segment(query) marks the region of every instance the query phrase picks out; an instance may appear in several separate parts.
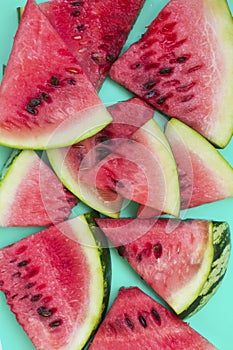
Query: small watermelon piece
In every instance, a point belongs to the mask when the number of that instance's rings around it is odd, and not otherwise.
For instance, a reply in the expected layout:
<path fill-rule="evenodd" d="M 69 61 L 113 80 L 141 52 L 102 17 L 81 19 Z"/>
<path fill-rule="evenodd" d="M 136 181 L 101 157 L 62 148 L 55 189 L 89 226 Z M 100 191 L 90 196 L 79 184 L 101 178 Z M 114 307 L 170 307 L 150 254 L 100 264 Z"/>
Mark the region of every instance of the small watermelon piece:
<path fill-rule="evenodd" d="M 101 102 L 93 86 L 86 76 L 82 69 L 61 38 L 45 16 L 33 0 L 28 0 L 25 10 L 19 25 L 10 57 L 4 75 L 0 90 L 0 144 L 17 148 L 44 149 L 69 145 L 94 134 L 110 123 L 111 117 Z"/>
<path fill-rule="evenodd" d="M 138 95 L 169 116 L 177 118 L 193 128 L 219 147 L 224 147 L 230 140 L 233 128 L 233 84 L 231 79 L 233 72 L 233 20 L 226 0 L 198 0 L 191 3 L 185 0 L 171 0 L 150 25 L 147 31 L 138 42 L 132 45 L 113 65 L 110 74 L 112 78 Z"/>
<path fill-rule="evenodd" d="M 213 202 L 233 196 L 233 170 L 229 163 L 224 158 L 205 138 L 180 121 L 172 118 L 168 123 L 166 127 L 165 133 L 170 143 L 177 165 L 180 183 L 181 203 L 181 208 L 183 209 L 196 206 L 207 203 Z"/>
<path fill-rule="evenodd" d="M 66 190 L 52 170 L 44 163 L 34 151 L 30 150 L 18 151 L 20 150 L 13 150 L 5 164 L 0 175 L 0 226 L 44 226 L 57 223 L 69 217 L 71 210 L 79 201 L 73 194 Z"/>
<path fill-rule="evenodd" d="M 154 110 L 144 102 L 136 97 L 132 99 L 117 103 L 107 108 L 113 119 L 112 123 L 95 135 L 76 144 L 70 147 L 48 150 L 47 154 L 51 164 L 57 175 L 66 187 L 79 198 L 88 205 L 94 209 L 106 215 L 113 217 L 118 217 L 123 201 L 122 197 L 108 190 L 100 190 L 79 180 L 79 170 L 81 165 L 91 169 L 109 154 L 113 152 L 118 145 L 125 139 L 126 139 L 145 123 L 152 118 L 154 114 Z"/>
<path fill-rule="evenodd" d="M 84 167 L 80 167 L 80 181 L 83 181 L 102 190 L 111 190 L 130 200 L 149 206 L 161 212 L 165 212 L 178 217 L 180 204 L 179 191 L 179 186 L 175 161 L 166 137 L 156 122 L 152 119 L 135 132 L 131 137 L 120 144 L 115 151 L 105 158 L 93 168 L 88 170 Z"/>
<path fill-rule="evenodd" d="M 111 271 L 110 255 L 104 239 L 97 241 L 88 224 L 91 220 L 91 214 L 87 214 L 44 230 L 0 250 L 0 289 L 5 292 L 7 300 L 18 321 L 23 327 L 37 350 L 54 349 L 82 349 L 99 323 L 106 308 L 109 294 Z"/>
<path fill-rule="evenodd" d="M 40 4 L 40 7 L 44 13 L 70 49 L 97 90 L 100 88 L 112 64 L 118 56 L 125 42 L 132 27 L 145 0 L 94 0 L 76 1 L 70 0 L 66 1 L 60 0 L 54 0 Z"/>
<path fill-rule="evenodd" d="M 230 233 L 228 224 L 224 222 L 214 222 L 202 220 L 192 220 L 180 221 L 173 219 L 156 219 L 96 219 L 98 225 L 114 246 L 118 248 L 119 254 L 127 259 L 130 264 L 137 272 L 173 309 L 178 314 L 182 317 L 187 317 L 197 312 L 200 308 L 204 306 L 220 285 L 226 271 L 228 263 L 230 251 Z"/>
<path fill-rule="evenodd" d="M 182 350 L 186 349 L 199 350 L 216 350 L 218 349 L 205 338 L 198 333 L 186 323 L 173 314 L 168 310 L 136 287 L 121 288 L 114 302 L 105 319 L 101 325 L 89 349 L 92 350 L 132 350 L 150 349 L 157 350 Z"/>

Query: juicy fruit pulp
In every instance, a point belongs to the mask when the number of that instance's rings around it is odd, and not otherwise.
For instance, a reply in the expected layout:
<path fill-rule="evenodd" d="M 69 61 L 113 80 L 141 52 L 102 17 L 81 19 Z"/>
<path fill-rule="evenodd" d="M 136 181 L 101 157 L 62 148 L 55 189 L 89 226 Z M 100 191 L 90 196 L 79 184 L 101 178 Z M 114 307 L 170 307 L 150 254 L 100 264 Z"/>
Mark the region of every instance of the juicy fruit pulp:
<path fill-rule="evenodd" d="M 39 232 L 12 245 L 4 248 L 0 252 L 0 289 L 5 292 L 8 304 L 16 315 L 18 322 L 23 326 L 37 350 L 52 349 L 82 349 L 99 322 L 105 309 L 108 298 L 111 268 L 108 249 L 102 249 L 101 242 L 96 242 L 84 215 Z"/>
<path fill-rule="evenodd" d="M 134 349 L 136 350 L 147 349 L 160 350 L 164 349 L 169 350 L 187 349 L 198 350 L 218 350 L 215 347 L 193 329 L 186 323 L 182 321 L 163 306 L 159 304 L 136 287 L 125 289 L 120 289 L 119 293 L 105 319 L 101 325 L 90 347 L 90 350 L 130 350 Z"/>
<path fill-rule="evenodd" d="M 47 151 L 48 157 L 57 175 L 69 190 L 79 197 L 80 199 L 91 207 L 106 215 L 113 217 L 118 217 L 123 201 L 122 197 L 106 189 L 102 191 L 79 180 L 79 174 L 80 166 L 91 169 L 109 154 L 111 154 L 123 141 L 129 137 L 146 122 L 153 117 L 154 113 L 153 109 L 136 97 L 129 100 L 107 107 L 113 119 L 112 123 L 95 135 L 68 148 L 56 149 Z"/>
<path fill-rule="evenodd" d="M 19 151 L 13 150 L 2 170 L 0 178 L 0 226 L 45 226 L 58 223 L 69 217 L 72 207 L 76 205 L 78 200 L 73 194 L 66 190 L 53 172 L 39 157 L 35 152 L 29 150 Z"/>
<path fill-rule="evenodd" d="M 171 0 L 149 27 L 147 31 L 138 42 L 134 44 L 114 63 L 110 72 L 111 77 L 171 117 L 176 117 L 195 129 L 219 147 L 224 147 L 231 138 L 233 127 L 233 119 L 232 115 L 233 105 L 233 86 L 231 77 L 233 73 L 233 22 L 226 0 L 198 0 L 191 3 L 185 0 Z"/>
<path fill-rule="evenodd" d="M 181 122 L 175 119 L 171 119 L 167 124 L 165 132 L 171 146 L 177 165 L 180 185 L 181 205 L 182 209 L 216 201 L 233 196 L 233 169 L 216 149 L 202 136 Z"/>
<path fill-rule="evenodd" d="M 112 64 L 118 56 L 124 44 L 142 5 L 145 0 L 94 0 L 76 1 L 70 0 L 66 1 L 56 0 L 40 4 L 40 7 L 49 20 L 65 42 L 82 67 L 85 72 L 96 89 L 100 88 Z"/>
<path fill-rule="evenodd" d="M 33 0 L 28 1 L 16 35 L 11 55 L 5 72 L 0 90 L 0 143 L 6 145 L 18 148 L 43 149 L 69 145 L 87 137 L 99 131 L 111 121 L 111 117 L 102 104 L 95 90 L 80 66 L 63 41 Z"/>
<path fill-rule="evenodd" d="M 97 219 L 97 223 L 114 246 L 118 248 L 119 254 L 127 259 L 130 264 L 145 281 L 173 308 L 176 313 L 186 317 L 196 312 L 207 302 L 219 285 L 226 271 L 230 250 L 230 237 L 229 228 L 226 223 L 218 223 L 201 220 L 192 220 L 180 221 L 172 219 L 120 219 L 116 220 L 108 219 Z"/>

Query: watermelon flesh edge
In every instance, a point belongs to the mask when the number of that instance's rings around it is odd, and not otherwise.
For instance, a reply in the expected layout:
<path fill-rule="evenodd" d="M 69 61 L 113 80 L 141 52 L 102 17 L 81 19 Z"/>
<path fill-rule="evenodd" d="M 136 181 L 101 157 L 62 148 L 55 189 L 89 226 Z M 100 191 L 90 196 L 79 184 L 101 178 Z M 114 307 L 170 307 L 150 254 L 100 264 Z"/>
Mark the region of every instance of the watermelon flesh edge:
<path fill-rule="evenodd" d="M 233 88 L 232 81 L 233 65 L 231 57 L 233 56 L 233 20 L 226 1 L 213 0 L 197 0 L 190 5 L 186 0 L 173 0 L 164 8 L 151 24 L 146 32 L 138 42 L 133 44 L 113 65 L 110 71 L 111 78 L 115 80 L 169 116 L 177 118 L 193 128 L 219 147 L 225 147 L 231 138 L 233 127 L 233 120 L 232 116 L 233 104 L 232 92 Z M 198 27 L 196 22 L 198 17 Z"/>
<path fill-rule="evenodd" d="M 0 226 L 45 226 L 58 223 L 69 217 L 72 208 L 77 204 L 78 200 L 75 196 L 63 187 L 59 180 L 49 167 L 43 162 L 35 152 L 29 150 L 19 151 L 13 150 L 3 169 L 0 184 Z"/>
<path fill-rule="evenodd" d="M 110 217 L 118 217 L 122 205 L 123 199 L 120 195 L 106 189 L 102 190 L 98 189 L 94 186 L 90 186 L 84 182 L 79 180 L 78 174 L 81 165 L 92 169 L 103 158 L 114 151 L 119 145 L 145 123 L 152 118 L 154 114 L 154 110 L 144 102 L 137 98 L 132 99 L 118 103 L 107 108 L 113 119 L 112 123 L 95 135 L 83 141 L 76 144 L 69 148 L 55 149 L 46 151 L 51 164 L 58 176 L 68 189 L 89 206 Z"/>
<path fill-rule="evenodd" d="M 101 102 L 93 86 L 74 57 L 48 20 L 33 0 L 28 0 L 26 7 L 21 20 L 0 89 L 0 143 L 15 148 L 45 149 L 69 145 L 94 134 L 110 123 L 111 117 Z M 46 60 L 49 69 L 45 69 L 44 63 Z"/>
<path fill-rule="evenodd" d="M 181 320 L 164 307 L 155 301 L 143 292 L 137 287 L 121 288 L 115 300 L 106 317 L 102 323 L 89 349 L 92 350 L 129 350 L 133 349 L 138 350 L 145 349 L 162 350 L 160 349 L 174 350 L 181 349 L 204 350 L 214 350 L 218 349 L 193 329 L 186 323 Z"/>
<path fill-rule="evenodd" d="M 38 350 L 51 349 L 59 349 L 63 350 L 74 349 L 82 349 L 99 322 L 106 305 L 106 296 L 109 286 L 104 278 L 103 268 L 107 270 L 107 266 L 103 266 L 100 256 L 100 252 L 97 248 L 95 240 L 88 226 L 84 215 L 56 226 L 53 226 L 18 242 L 11 246 L 4 248 L 0 251 L 1 269 L 0 277 L 1 289 L 6 293 L 7 301 L 18 320 Z"/>
<path fill-rule="evenodd" d="M 118 56 L 125 42 L 132 27 L 145 0 L 111 0 L 99 1 L 88 0 L 81 2 L 54 0 L 40 4 L 40 8 L 63 39 L 80 64 L 94 86 L 98 91 L 104 81 L 112 64 Z"/>

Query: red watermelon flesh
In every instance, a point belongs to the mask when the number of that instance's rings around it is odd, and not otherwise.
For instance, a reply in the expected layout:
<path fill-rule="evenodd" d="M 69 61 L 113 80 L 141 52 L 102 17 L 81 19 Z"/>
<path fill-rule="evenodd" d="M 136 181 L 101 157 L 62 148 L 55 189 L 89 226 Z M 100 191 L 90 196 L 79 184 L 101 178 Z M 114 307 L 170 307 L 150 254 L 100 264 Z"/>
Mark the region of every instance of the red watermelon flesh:
<path fill-rule="evenodd" d="M 145 0 L 88 0 L 82 1 L 64 0 L 54 0 L 40 5 L 42 10 L 63 39 L 84 70 L 97 90 L 100 88 L 112 64 L 118 56 Z"/>
<path fill-rule="evenodd" d="M 95 90 L 78 63 L 62 39 L 33 0 L 28 0 L 26 7 L 19 25 L 12 51 L 3 79 L 0 90 L 0 143 L 17 148 L 41 149 L 69 145 L 94 134 L 105 126 L 111 121 L 111 117 L 102 104 Z"/>
<path fill-rule="evenodd" d="M 164 350 L 182 350 L 186 349 L 199 350 L 216 350 L 217 348 L 209 342 L 186 323 L 181 320 L 164 307 L 158 303 L 135 286 L 130 288 L 121 288 L 114 302 L 105 319 L 101 325 L 89 349 L 92 350 L 139 350 L 143 349 Z"/>
<path fill-rule="evenodd" d="M 212 0 L 214 1 L 198 0 L 191 3 L 185 0 L 171 0 L 150 25 L 147 31 L 138 42 L 134 44 L 114 63 L 109 75 L 118 82 L 169 116 L 180 119 L 206 137 L 213 143 L 221 147 L 225 146 L 231 138 L 233 126 L 232 112 L 233 108 L 232 82 L 233 64 L 231 57 L 233 56 L 233 21 L 226 1 Z"/>
<path fill-rule="evenodd" d="M 0 217 L 0 226 L 44 226 L 57 223 L 69 217 L 72 208 L 77 204 L 78 200 L 73 194 L 66 190 L 52 170 L 44 163 L 34 151 L 28 150 L 23 151 L 13 151 L 10 157 L 10 163 L 4 171 L 7 171 L 1 180 L 0 193 L 0 206 L 1 210 Z"/>

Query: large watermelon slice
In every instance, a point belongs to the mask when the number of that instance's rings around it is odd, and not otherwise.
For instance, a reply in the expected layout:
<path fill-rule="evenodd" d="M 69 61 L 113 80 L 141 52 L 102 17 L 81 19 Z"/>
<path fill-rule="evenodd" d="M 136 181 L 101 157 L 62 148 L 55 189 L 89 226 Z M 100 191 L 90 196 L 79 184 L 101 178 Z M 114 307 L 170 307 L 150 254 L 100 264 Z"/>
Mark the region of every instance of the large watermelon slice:
<path fill-rule="evenodd" d="M 33 0 L 28 1 L 16 35 L 12 51 L 3 79 L 0 89 L 0 143 L 9 146 L 20 148 L 42 149 L 69 145 L 96 133 L 111 121 L 111 117 L 102 104 L 93 86 L 84 73 L 82 69 L 61 38 L 45 16 Z"/>
<path fill-rule="evenodd" d="M 109 155 L 93 168 L 89 170 L 86 169 L 85 165 L 80 167 L 80 181 L 83 181 L 102 190 L 111 190 L 130 200 L 149 206 L 157 210 L 159 213 L 164 212 L 177 216 L 179 213 L 180 202 L 179 193 L 179 185 L 177 175 L 176 165 L 170 147 L 164 134 L 156 122 L 152 119 L 139 129 L 127 140 L 123 142 Z"/>
<path fill-rule="evenodd" d="M 179 119 L 193 128 L 220 147 L 224 147 L 231 138 L 233 127 L 233 84 L 232 80 L 233 70 L 233 21 L 226 0 L 197 0 L 192 2 L 184 0 L 170 0 L 168 4 L 151 24 L 141 40 L 131 46 L 128 51 L 124 54 L 114 63 L 110 72 L 111 77 L 168 115 Z"/>
<path fill-rule="evenodd" d="M 181 207 L 182 209 L 216 201 L 233 196 L 233 170 L 231 166 L 223 157 L 205 138 L 177 119 L 171 119 L 167 124 L 165 133 L 170 143 L 177 165 L 180 185 L 181 203 Z"/>
<path fill-rule="evenodd" d="M 42 4 L 39 6 L 61 36 L 88 76 L 96 89 L 100 88 L 112 64 L 118 56 L 136 19 L 140 9 L 145 0 L 87 0 L 83 1 L 63 0 L 53 0 Z"/>
<path fill-rule="evenodd" d="M 88 225 L 88 221 L 91 217 L 88 213 L 87 217 L 81 216 L 39 232 L 12 245 L 4 248 L 0 252 L 0 289 L 5 292 L 8 303 L 15 314 L 19 323 L 21 324 L 35 346 L 36 350 L 75 349 L 82 349 L 93 331 L 97 326 L 107 306 L 110 283 L 110 276 L 111 268 L 109 251 L 106 247 L 106 242 L 96 241 Z"/>
<path fill-rule="evenodd" d="M 70 147 L 48 150 L 47 154 L 53 168 L 58 176 L 68 189 L 83 201 L 91 207 L 106 215 L 113 217 L 118 217 L 123 201 L 122 197 L 111 191 L 106 189 L 101 191 L 94 186 L 89 186 L 84 182 L 79 180 L 79 170 L 81 165 L 91 169 L 110 153 L 114 151 L 117 146 L 125 139 L 129 137 L 139 128 L 150 119 L 154 116 L 154 110 L 141 100 L 137 98 L 134 98 L 129 100 L 117 103 L 107 108 L 113 119 L 112 123 L 95 135 L 76 144 Z"/>
<path fill-rule="evenodd" d="M 217 348 L 209 342 L 186 323 L 181 320 L 164 307 L 158 303 L 135 286 L 130 288 L 121 288 L 109 312 L 100 327 L 89 349 L 92 350 L 139 350 L 143 349 L 164 350 L 186 350 L 190 349 L 195 350 L 217 350 Z"/>
<path fill-rule="evenodd" d="M 0 226 L 44 226 L 54 224 L 65 219 L 70 215 L 72 207 L 76 205 L 79 200 L 71 193 L 65 189 L 57 177 L 53 172 L 39 157 L 33 150 L 26 150 L 22 151 L 14 150 L 10 155 L 4 166 L 0 175 Z"/>
<path fill-rule="evenodd" d="M 186 317 L 196 312 L 207 303 L 218 287 L 226 271 L 230 252 L 230 233 L 228 224 L 224 222 L 211 222 L 203 220 L 192 220 L 180 221 L 172 219 L 97 219 L 97 223 L 115 247 L 117 247 L 120 255 L 126 258 L 131 265 L 146 282 L 172 307 L 174 311 L 182 317 Z"/>

